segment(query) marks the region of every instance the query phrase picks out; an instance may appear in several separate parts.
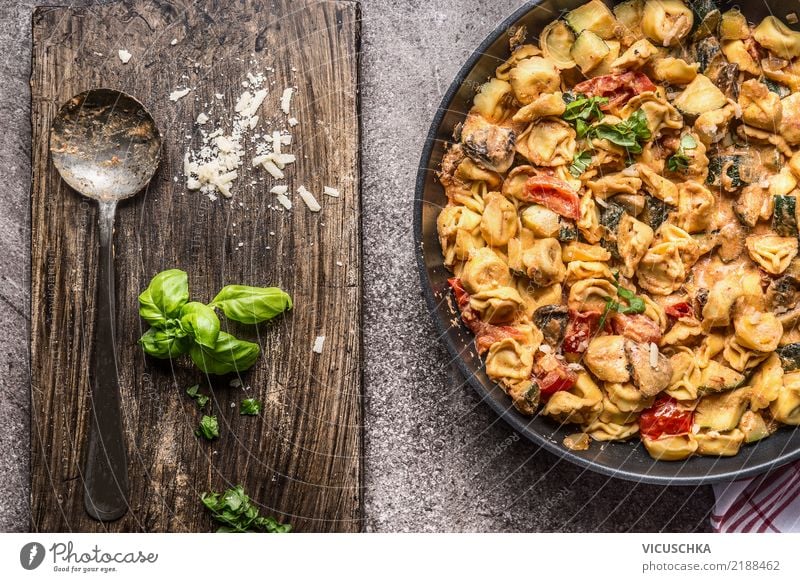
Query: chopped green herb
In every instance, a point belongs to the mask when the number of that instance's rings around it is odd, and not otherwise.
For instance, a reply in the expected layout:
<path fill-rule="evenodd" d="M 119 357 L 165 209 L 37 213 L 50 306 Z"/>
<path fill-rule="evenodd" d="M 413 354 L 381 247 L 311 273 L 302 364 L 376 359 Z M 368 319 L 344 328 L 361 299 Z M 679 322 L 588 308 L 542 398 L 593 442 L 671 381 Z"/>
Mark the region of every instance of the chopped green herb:
<path fill-rule="evenodd" d="M 204 415 L 201 420 L 199 425 L 195 432 L 196 436 L 200 437 L 201 436 L 208 440 L 212 440 L 219 437 L 219 429 L 217 417 L 213 416 Z"/>
<path fill-rule="evenodd" d="M 261 408 L 261 402 L 254 398 L 248 398 L 241 401 L 240 406 L 240 415 L 250 415 L 255 416 L 260 412 Z"/>
<path fill-rule="evenodd" d="M 575 154 L 573 161 L 569 169 L 571 175 L 577 178 L 581 176 L 586 170 L 590 164 L 592 159 L 592 156 L 590 152 L 584 151 Z"/>
<path fill-rule="evenodd" d="M 643 150 L 643 143 L 651 139 L 652 135 L 647 123 L 647 118 L 642 110 L 637 110 L 625 120 L 616 124 L 600 123 L 590 128 L 589 132 L 591 136 L 606 140 L 617 145 L 625 148 L 629 154 L 640 154 Z"/>
<path fill-rule="evenodd" d="M 608 315 L 611 311 L 615 311 L 621 314 L 639 314 L 644 312 L 646 308 L 643 298 L 637 296 L 630 290 L 620 286 L 616 279 L 619 275 L 615 275 L 615 280 L 613 283 L 617 292 L 617 297 L 623 299 L 626 305 L 610 297 L 606 297 L 606 305 L 600 319 L 599 328 L 602 329 Z"/>
<path fill-rule="evenodd" d="M 579 94 L 565 94 L 564 100 L 567 104 L 561 118 L 570 123 L 575 127 L 578 139 L 584 137 L 590 129 L 590 125 L 594 120 L 598 120 L 604 117 L 600 107 L 608 102 L 608 98 L 602 97 L 589 97 Z"/>
<path fill-rule="evenodd" d="M 201 500 L 204 505 L 211 513 L 214 520 L 221 524 L 216 533 L 239 533 L 250 532 L 287 533 L 291 531 L 291 524 L 281 524 L 272 517 L 260 516 L 257 507 L 253 505 L 241 484 L 229 489 L 222 493 L 201 493 Z"/>
<path fill-rule="evenodd" d="M 199 392 L 199 383 L 186 389 L 186 393 L 190 398 L 194 399 L 199 409 L 203 409 L 209 401 L 210 397 Z"/>
<path fill-rule="evenodd" d="M 667 164 L 669 170 L 673 172 L 685 171 L 688 167 L 689 163 L 689 158 L 687 154 L 687 150 L 693 150 L 697 148 L 697 143 L 693 136 L 689 134 L 686 134 L 681 138 L 679 146 L 675 153 L 668 159 Z"/>

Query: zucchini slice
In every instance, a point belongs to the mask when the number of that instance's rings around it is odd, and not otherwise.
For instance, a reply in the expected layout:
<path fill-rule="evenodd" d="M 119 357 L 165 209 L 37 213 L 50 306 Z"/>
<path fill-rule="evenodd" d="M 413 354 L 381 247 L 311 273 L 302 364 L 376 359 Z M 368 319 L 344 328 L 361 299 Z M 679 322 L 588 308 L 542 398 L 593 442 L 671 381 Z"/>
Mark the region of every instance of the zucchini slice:
<path fill-rule="evenodd" d="M 606 57 L 610 53 L 610 49 L 603 39 L 593 32 L 586 30 L 579 34 L 570 51 L 570 55 L 580 69 L 582 73 L 586 74 L 599 65 Z"/>
<path fill-rule="evenodd" d="M 570 53 L 572 47 L 576 40 L 575 35 L 566 23 L 560 20 L 557 20 L 550 23 L 542 32 L 538 43 L 543 54 L 561 70 L 574 68 L 576 64 Z"/>
<path fill-rule="evenodd" d="M 689 0 L 689 5 L 695 15 L 693 38 L 697 40 L 705 38 L 714 35 L 717 31 L 718 26 L 721 20 L 721 14 L 716 0 Z"/>
<path fill-rule="evenodd" d="M 721 15 L 721 20 L 719 26 L 719 36 L 721 40 L 746 40 L 750 35 L 750 30 L 746 18 L 737 7 L 726 12 Z"/>
<path fill-rule="evenodd" d="M 676 108 L 683 113 L 690 116 L 696 116 L 706 112 L 720 109 L 726 105 L 727 99 L 724 94 L 709 78 L 704 75 L 698 74 L 695 78 L 673 102 Z"/>
<path fill-rule="evenodd" d="M 784 372 L 791 372 L 800 369 L 800 343 L 792 343 L 778 348 L 776 352 L 780 359 L 782 368 L 783 368 Z"/>
<path fill-rule="evenodd" d="M 611 253 L 612 257 L 619 259 L 620 257 L 617 245 L 617 234 L 622 217 L 625 213 L 625 209 L 621 205 L 614 203 L 609 203 L 607 207 L 601 212 L 600 220 L 600 224 L 605 228 L 606 234 L 601 241 L 601 245 Z"/>
<path fill-rule="evenodd" d="M 701 73 L 706 74 L 716 65 L 719 60 L 724 60 L 720 43 L 715 37 L 711 36 L 703 39 L 697 42 L 693 45 L 695 60 L 699 64 Z"/>
<path fill-rule="evenodd" d="M 736 388 L 742 385 L 745 381 L 745 376 L 738 372 L 713 360 L 711 360 L 706 368 L 702 370 L 699 383 L 701 389 L 707 392 L 719 392 Z"/>
<path fill-rule="evenodd" d="M 724 431 L 731 430 L 737 427 L 749 401 L 750 388 L 746 387 L 741 389 L 705 396 L 699 401 L 695 410 L 694 423 L 709 430 Z"/>
<path fill-rule="evenodd" d="M 742 172 L 743 167 L 746 162 L 745 155 L 737 154 L 725 155 L 722 154 L 709 157 L 708 174 L 706 184 L 717 187 L 721 187 L 726 190 L 737 189 L 747 185 Z"/>
<path fill-rule="evenodd" d="M 788 96 L 792 92 L 790 88 L 777 82 L 769 78 L 765 78 L 762 82 L 766 85 L 769 90 L 770 91 L 777 94 L 781 99 Z"/>
<path fill-rule="evenodd" d="M 578 34 L 588 30 L 594 33 L 604 39 L 610 39 L 615 37 L 617 22 L 611 10 L 600 0 L 591 0 L 591 1 L 567 13 L 565 19 L 571 28 Z"/>
<path fill-rule="evenodd" d="M 760 413 L 747 410 L 742 416 L 739 422 L 739 428 L 745 436 L 745 443 L 752 443 L 767 437 L 771 434 L 764 419 Z"/>
<path fill-rule="evenodd" d="M 674 209 L 674 208 L 663 201 L 652 196 L 646 196 L 644 210 L 640 219 L 655 231 L 666 221 L 668 216 Z"/>
<path fill-rule="evenodd" d="M 798 227 L 796 215 L 796 197 L 789 195 L 776 195 L 773 197 L 774 203 L 774 210 L 772 220 L 772 229 L 777 235 L 787 237 L 798 237 Z"/>
<path fill-rule="evenodd" d="M 570 242 L 578 240 L 578 229 L 576 224 L 572 221 L 561 218 L 559 226 L 559 230 L 557 238 L 561 242 Z"/>

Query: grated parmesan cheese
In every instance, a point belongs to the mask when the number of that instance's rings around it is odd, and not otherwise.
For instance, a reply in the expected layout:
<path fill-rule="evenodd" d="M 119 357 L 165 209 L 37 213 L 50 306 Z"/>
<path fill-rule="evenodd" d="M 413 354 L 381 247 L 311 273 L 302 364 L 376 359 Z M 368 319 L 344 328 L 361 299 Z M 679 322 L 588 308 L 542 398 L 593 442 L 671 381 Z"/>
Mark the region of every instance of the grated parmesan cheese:
<path fill-rule="evenodd" d="M 291 210 L 292 208 L 292 204 L 290 199 L 284 194 L 279 193 L 276 197 L 277 201 L 287 210 Z"/>
<path fill-rule="evenodd" d="M 175 102 L 184 97 L 192 90 L 189 87 L 184 89 L 172 91 L 169 95 L 169 100 Z"/>
<path fill-rule="evenodd" d="M 288 115 L 290 111 L 291 101 L 293 94 L 293 88 L 289 87 L 285 88 L 281 97 L 280 102 L 281 108 L 284 113 Z"/>
<path fill-rule="evenodd" d="M 130 60 L 132 56 L 132 54 L 126 50 L 125 49 L 121 49 L 119 50 L 118 51 L 118 56 L 120 60 L 123 64 L 127 64 Z"/>
<path fill-rule="evenodd" d="M 321 354 L 323 350 L 324 341 L 326 340 L 325 336 L 316 336 L 312 349 L 313 353 Z"/>
<path fill-rule="evenodd" d="M 649 359 L 650 367 L 656 369 L 658 368 L 658 358 L 659 352 L 658 347 L 655 343 L 651 342 L 650 345 L 649 355 Z"/>
<path fill-rule="evenodd" d="M 209 118 L 205 113 L 201 112 L 197 117 L 195 122 L 199 125 L 203 125 L 208 122 Z"/>
<path fill-rule="evenodd" d="M 178 39 L 177 38 L 173 38 L 170 43 L 171 46 L 173 46 L 177 45 L 178 41 Z"/>
<path fill-rule="evenodd" d="M 290 117 L 288 120 L 288 124 L 292 127 L 294 127 L 299 124 L 299 121 L 294 117 Z"/>
<path fill-rule="evenodd" d="M 336 189 L 331 187 L 325 186 L 323 189 L 323 193 L 329 196 L 334 197 L 338 197 L 340 196 L 340 192 Z"/>
<path fill-rule="evenodd" d="M 310 192 L 303 186 L 298 187 L 298 193 L 311 212 L 318 212 L 321 210 L 321 206 L 311 192 Z"/>
<path fill-rule="evenodd" d="M 284 185 L 278 185 L 271 188 L 270 193 L 277 194 L 286 194 L 288 191 L 288 186 Z"/>

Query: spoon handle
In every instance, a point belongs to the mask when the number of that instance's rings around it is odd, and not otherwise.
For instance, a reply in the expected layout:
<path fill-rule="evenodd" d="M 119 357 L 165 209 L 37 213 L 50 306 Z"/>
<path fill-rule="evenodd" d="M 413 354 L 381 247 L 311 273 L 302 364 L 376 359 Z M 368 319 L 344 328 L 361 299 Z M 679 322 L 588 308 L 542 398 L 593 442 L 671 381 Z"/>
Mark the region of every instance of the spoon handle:
<path fill-rule="evenodd" d="M 84 502 L 87 513 L 97 520 L 112 521 L 124 515 L 128 508 L 128 477 L 125 445 L 120 408 L 120 400 L 115 341 L 115 294 L 113 252 L 113 231 L 116 202 L 99 202 L 99 232 L 100 244 L 97 282 L 95 335 L 91 367 L 91 412 L 88 448 L 85 469 L 85 487 Z"/>

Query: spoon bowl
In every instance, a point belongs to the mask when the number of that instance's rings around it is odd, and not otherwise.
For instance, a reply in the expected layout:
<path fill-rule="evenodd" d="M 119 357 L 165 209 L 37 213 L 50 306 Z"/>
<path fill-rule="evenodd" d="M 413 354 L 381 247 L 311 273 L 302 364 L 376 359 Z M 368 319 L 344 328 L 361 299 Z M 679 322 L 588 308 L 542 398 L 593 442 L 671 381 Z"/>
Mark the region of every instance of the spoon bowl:
<path fill-rule="evenodd" d="M 108 89 L 94 89 L 75 96 L 63 105 L 52 124 L 49 146 L 54 165 L 65 182 L 80 194 L 98 201 L 98 254 L 94 328 L 90 375 L 91 422 L 83 477 L 84 487 L 84 503 L 88 514 L 99 521 L 110 521 L 122 517 L 129 508 L 127 458 L 120 407 L 119 380 L 117 371 L 115 331 L 115 284 L 113 258 L 113 229 L 117 202 L 134 195 L 145 187 L 155 173 L 159 162 L 161 147 L 161 137 L 153 119 L 141 103 L 125 93 Z"/>
<path fill-rule="evenodd" d="M 50 151 L 55 166 L 66 183 L 83 195 L 105 203 L 130 197 L 144 188 L 154 174 L 159 162 L 161 139 L 154 120 L 141 103 L 125 93 L 108 89 L 95 89 L 77 95 L 64 104 L 55 119 L 50 134 Z"/>

